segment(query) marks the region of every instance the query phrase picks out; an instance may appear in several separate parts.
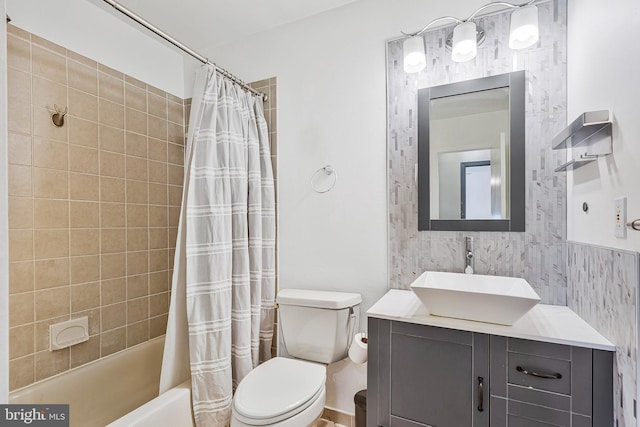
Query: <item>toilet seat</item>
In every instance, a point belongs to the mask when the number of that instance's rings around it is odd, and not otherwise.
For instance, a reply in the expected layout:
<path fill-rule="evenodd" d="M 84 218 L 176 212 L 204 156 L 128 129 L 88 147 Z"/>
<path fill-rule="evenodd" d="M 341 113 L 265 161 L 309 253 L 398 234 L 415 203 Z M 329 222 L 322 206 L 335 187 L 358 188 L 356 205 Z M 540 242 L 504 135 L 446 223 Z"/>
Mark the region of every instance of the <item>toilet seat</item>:
<path fill-rule="evenodd" d="M 233 401 L 233 414 L 237 420 L 247 425 L 269 425 L 292 417 L 308 408 L 325 396 L 326 366 L 311 362 L 277 357 L 262 364 L 249 373 L 241 382 L 236 391 Z"/>

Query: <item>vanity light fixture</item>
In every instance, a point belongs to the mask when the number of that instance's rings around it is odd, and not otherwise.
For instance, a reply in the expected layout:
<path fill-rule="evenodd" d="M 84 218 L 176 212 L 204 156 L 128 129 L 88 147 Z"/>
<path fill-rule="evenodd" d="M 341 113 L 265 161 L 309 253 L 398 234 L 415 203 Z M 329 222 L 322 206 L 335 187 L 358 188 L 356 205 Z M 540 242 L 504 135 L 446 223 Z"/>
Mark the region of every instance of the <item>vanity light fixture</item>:
<path fill-rule="evenodd" d="M 452 34 L 447 38 L 446 45 L 452 52 L 452 60 L 456 62 L 463 62 L 473 59 L 477 54 L 477 46 L 481 44 L 485 37 L 484 30 L 476 25 L 472 20 L 483 10 L 490 7 L 501 6 L 517 9 L 512 13 L 509 40 L 509 48 L 514 49 L 525 49 L 537 43 L 539 36 L 537 7 L 532 4 L 538 0 L 531 0 L 525 4 L 517 5 L 506 2 L 495 2 L 489 3 L 475 10 L 469 17 L 463 20 L 450 16 L 438 18 L 430 22 L 420 30 L 414 33 L 401 33 L 409 37 L 403 42 L 404 69 L 405 73 L 417 73 L 426 67 L 426 56 L 424 42 L 421 34 L 434 25 L 443 21 L 453 21 L 457 23 Z"/>

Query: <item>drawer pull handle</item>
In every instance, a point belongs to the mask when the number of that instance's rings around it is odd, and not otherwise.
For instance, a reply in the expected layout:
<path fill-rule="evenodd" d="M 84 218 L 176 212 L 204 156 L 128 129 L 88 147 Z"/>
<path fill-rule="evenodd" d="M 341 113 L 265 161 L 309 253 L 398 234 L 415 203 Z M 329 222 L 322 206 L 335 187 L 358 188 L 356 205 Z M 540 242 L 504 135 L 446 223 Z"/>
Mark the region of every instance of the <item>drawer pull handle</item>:
<path fill-rule="evenodd" d="M 519 372 L 523 373 L 523 374 L 532 376 L 545 379 L 561 379 L 562 375 L 559 373 L 550 373 L 552 374 L 544 373 L 540 373 L 532 371 L 526 369 L 521 366 L 517 366 L 516 369 Z"/>
<path fill-rule="evenodd" d="M 484 378 L 482 377 L 478 377 L 478 406 L 477 408 L 479 412 L 483 412 L 483 403 L 484 397 L 483 399 L 484 389 Z"/>

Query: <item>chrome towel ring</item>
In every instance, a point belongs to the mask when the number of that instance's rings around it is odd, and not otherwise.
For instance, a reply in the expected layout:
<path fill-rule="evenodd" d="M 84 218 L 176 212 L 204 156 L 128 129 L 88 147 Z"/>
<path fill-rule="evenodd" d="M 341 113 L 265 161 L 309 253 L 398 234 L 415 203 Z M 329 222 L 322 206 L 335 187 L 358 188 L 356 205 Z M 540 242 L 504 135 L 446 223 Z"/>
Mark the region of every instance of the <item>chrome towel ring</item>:
<path fill-rule="evenodd" d="M 310 183 L 311 186 L 314 191 L 320 194 L 329 192 L 336 185 L 338 178 L 337 173 L 330 164 L 323 167 L 315 171 L 311 178 Z M 318 180 L 324 176 L 328 177 L 333 175 L 333 180 L 331 184 L 325 189 L 318 189 Z"/>

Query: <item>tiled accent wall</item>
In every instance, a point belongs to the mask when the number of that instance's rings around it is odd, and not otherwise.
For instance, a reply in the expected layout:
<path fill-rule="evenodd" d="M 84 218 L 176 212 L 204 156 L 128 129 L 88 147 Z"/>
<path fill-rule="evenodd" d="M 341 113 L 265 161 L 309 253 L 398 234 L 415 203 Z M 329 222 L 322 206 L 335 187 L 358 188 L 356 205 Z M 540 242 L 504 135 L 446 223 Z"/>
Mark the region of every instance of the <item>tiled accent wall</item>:
<path fill-rule="evenodd" d="M 388 112 L 389 266 L 390 288 L 406 289 L 423 270 L 464 271 L 464 237 L 475 237 L 475 268 L 477 273 L 524 277 L 532 284 L 544 303 L 564 305 L 566 301 L 565 251 L 566 225 L 566 181 L 563 175 L 554 173 L 554 168 L 565 161 L 565 153 L 550 150 L 552 137 L 566 126 L 566 0 L 554 0 L 538 4 L 540 33 L 538 46 L 522 51 L 513 51 L 508 48 L 510 11 L 479 18 L 476 23 L 486 30 L 486 38 L 474 60 L 464 63 L 453 63 L 445 46 L 445 40 L 452 27 L 430 31 L 423 34 L 427 52 L 427 68 L 416 75 L 403 72 L 402 39 L 390 41 L 387 46 Z M 418 232 L 416 167 L 417 163 L 417 89 L 519 70 L 526 70 L 526 233 L 486 232 Z"/>
<path fill-rule="evenodd" d="M 640 280 L 640 257 L 638 253 L 606 248 L 568 241 L 568 280 L 567 305 L 588 323 L 616 345 L 617 350 L 614 366 L 614 411 L 617 426 L 629 426 L 636 425 L 635 411 L 637 376 L 637 291 Z"/>
<path fill-rule="evenodd" d="M 185 106 L 182 100 L 10 25 L 8 40 L 10 281 L 10 389 L 16 389 L 164 334 L 167 320 L 169 287 L 181 200 L 183 176 Z M 62 350 L 49 352 L 49 324 L 89 316 L 90 341 Z M 50 122 L 53 106 L 69 110 L 64 126 L 57 128 Z"/>
<path fill-rule="evenodd" d="M 275 77 L 250 83 L 250 86 L 268 96 L 267 101 L 263 103 L 264 113 L 269 132 L 270 151 L 274 177 L 274 186 L 276 198 L 276 221 L 277 223 L 279 217 L 278 215 L 277 190 L 278 186 L 277 175 L 277 81 Z M 274 334 L 271 351 L 272 357 L 277 356 L 277 325 L 278 313 L 276 309 L 275 314 Z M 276 239 L 276 291 L 278 287 L 278 256 L 277 245 L 278 239 Z M 276 223 L 276 235 L 278 228 Z"/>

